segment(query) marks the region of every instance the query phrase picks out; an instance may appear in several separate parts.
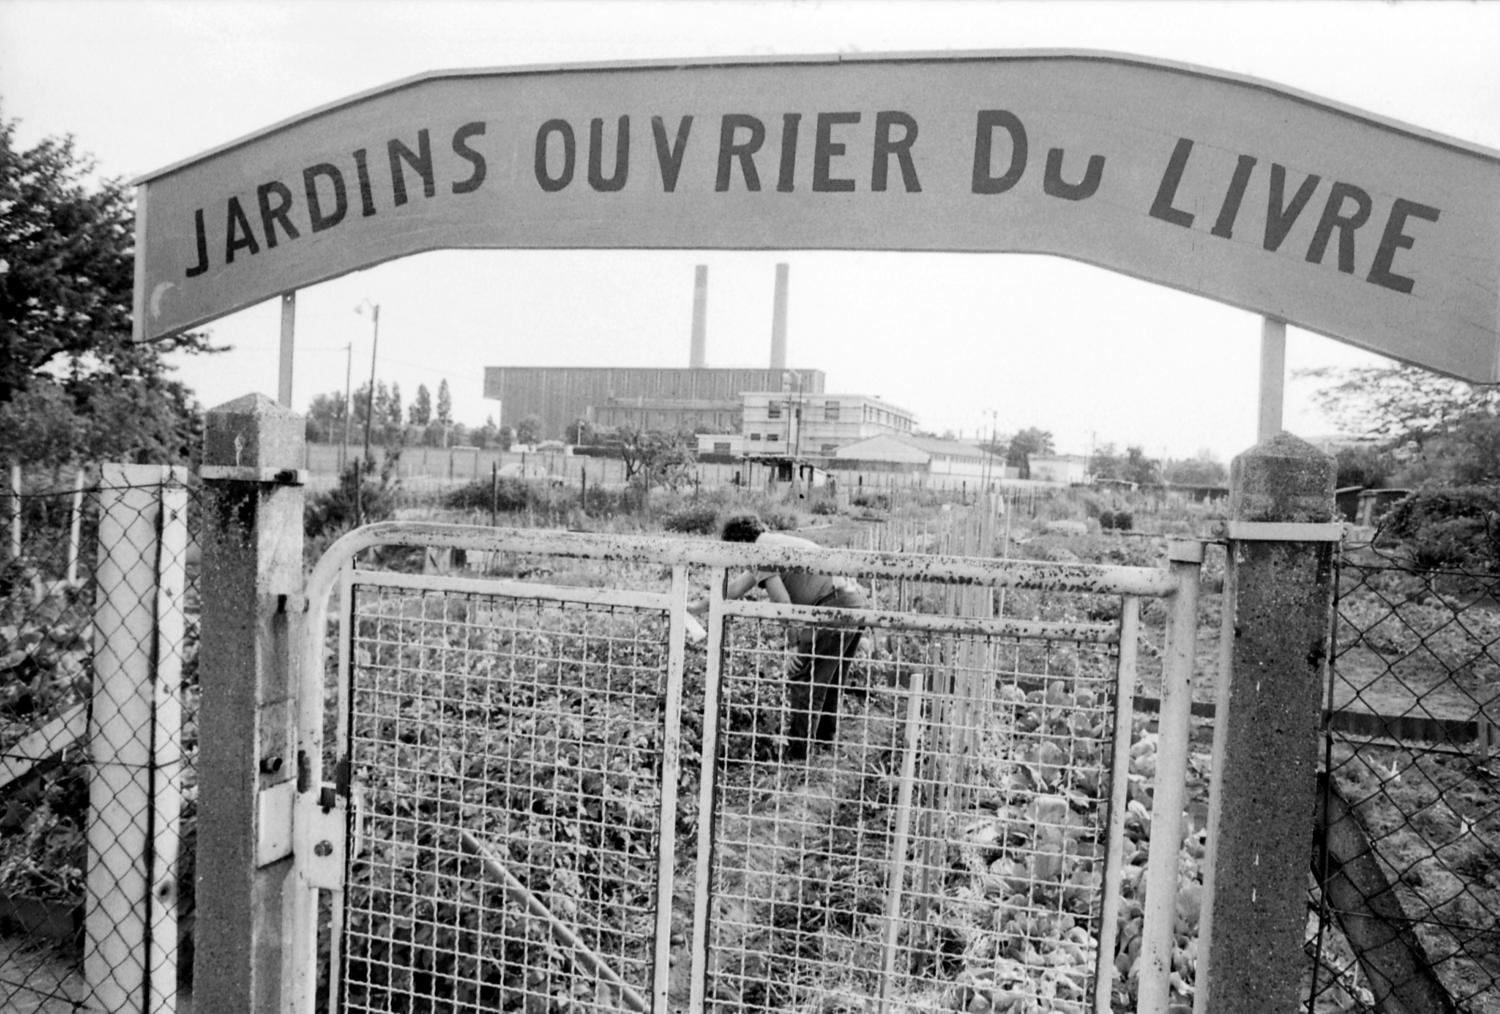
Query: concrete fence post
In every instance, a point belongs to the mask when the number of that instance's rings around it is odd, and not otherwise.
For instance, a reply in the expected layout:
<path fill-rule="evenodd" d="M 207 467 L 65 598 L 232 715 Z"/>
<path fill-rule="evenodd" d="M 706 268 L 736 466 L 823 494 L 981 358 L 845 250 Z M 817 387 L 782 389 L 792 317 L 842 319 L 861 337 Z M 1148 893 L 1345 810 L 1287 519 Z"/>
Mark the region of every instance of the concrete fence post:
<path fill-rule="evenodd" d="M 104 464 L 100 474 L 94 676 L 88 730 L 90 764 L 84 971 L 92 1003 L 117 1014 L 168 1014 L 176 1009 L 177 872 L 182 784 L 181 741 L 181 683 L 187 529 L 186 469 L 161 466 Z"/>
<path fill-rule="evenodd" d="M 1332 608 L 1334 550 L 1341 529 L 1335 522 L 1333 460 L 1299 438 L 1282 433 L 1240 455 L 1232 463 L 1228 521 L 1222 527 L 1228 543 L 1212 766 L 1207 860 L 1195 1002 L 1196 1014 L 1288 1014 L 1298 1009 L 1317 780 L 1317 746 Z"/>
<path fill-rule="evenodd" d="M 302 591 L 303 493 L 297 468 L 303 460 L 303 419 L 262 395 L 248 395 L 207 412 L 203 463 L 201 673 L 195 1007 L 218 1014 L 267 1013 L 283 1009 L 282 928 L 292 866 L 289 856 L 260 866 L 261 793 L 296 777 L 295 740 L 292 735 L 294 689 L 290 684 L 290 616 Z"/>

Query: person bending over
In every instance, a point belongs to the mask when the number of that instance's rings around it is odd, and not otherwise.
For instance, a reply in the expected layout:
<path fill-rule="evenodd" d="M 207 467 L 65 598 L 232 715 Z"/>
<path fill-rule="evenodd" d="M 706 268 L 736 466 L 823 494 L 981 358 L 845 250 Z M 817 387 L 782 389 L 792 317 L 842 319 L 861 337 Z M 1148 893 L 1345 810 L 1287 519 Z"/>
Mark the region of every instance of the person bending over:
<path fill-rule="evenodd" d="M 863 632 L 857 627 L 798 627 L 795 634 L 798 654 L 787 675 L 791 719 L 787 734 L 787 755 L 794 760 L 806 758 L 812 741 L 832 743 L 837 731 L 840 689 Z M 750 570 L 732 577 L 726 585 L 725 598 L 738 599 L 761 587 L 771 601 L 798 605 L 864 609 L 867 604 L 864 594 L 852 580 L 821 573 L 798 570 Z M 721 533 L 724 541 L 811 549 L 822 548 L 807 539 L 768 530 L 755 515 L 740 515 L 727 520 Z"/>

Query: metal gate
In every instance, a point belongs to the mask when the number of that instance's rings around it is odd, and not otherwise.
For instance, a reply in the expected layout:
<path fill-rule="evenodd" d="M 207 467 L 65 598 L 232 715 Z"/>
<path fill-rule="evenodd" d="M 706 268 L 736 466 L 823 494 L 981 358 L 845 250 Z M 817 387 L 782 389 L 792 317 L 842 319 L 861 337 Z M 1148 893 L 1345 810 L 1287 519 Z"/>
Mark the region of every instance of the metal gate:
<path fill-rule="evenodd" d="M 390 523 L 359 530 L 333 547 L 311 576 L 299 693 L 303 767 L 293 835 L 301 890 L 292 907 L 290 953 L 301 1009 L 352 1011 L 1110 1011 L 1115 981 L 1123 880 L 1133 883 L 1141 974 L 1168 975 L 1185 745 L 1159 755 L 1151 873 L 1166 910 L 1139 912 L 1141 872 L 1120 869 L 1142 599 L 1166 599 L 1167 638 L 1157 658 L 1166 709 L 1187 707 L 1197 569 L 1192 560 L 1161 570 L 840 551 L 802 552 L 708 541 Z M 723 598 L 726 575 L 747 567 L 818 570 L 860 582 L 869 608 L 801 607 Z M 807 656 L 859 640 L 860 648 L 831 690 L 827 717 L 805 719 Z M 468 555 L 458 573 L 404 574 L 394 557 L 438 550 Z M 706 624 L 698 628 L 687 606 L 706 594 Z M 335 590 L 339 598 L 332 629 L 324 605 Z M 369 549 L 382 559 L 358 568 L 352 562 Z"/>

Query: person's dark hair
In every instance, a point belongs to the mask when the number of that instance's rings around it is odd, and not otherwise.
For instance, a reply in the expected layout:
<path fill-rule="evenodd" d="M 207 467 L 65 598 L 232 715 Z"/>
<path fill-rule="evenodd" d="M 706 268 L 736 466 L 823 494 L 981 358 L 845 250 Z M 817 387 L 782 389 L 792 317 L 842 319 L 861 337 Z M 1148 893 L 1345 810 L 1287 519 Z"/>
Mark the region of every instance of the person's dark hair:
<path fill-rule="evenodd" d="M 762 534 L 766 531 L 765 526 L 757 516 L 748 514 L 731 517 L 723 524 L 722 539 L 729 542 L 740 542 L 753 543 Z"/>

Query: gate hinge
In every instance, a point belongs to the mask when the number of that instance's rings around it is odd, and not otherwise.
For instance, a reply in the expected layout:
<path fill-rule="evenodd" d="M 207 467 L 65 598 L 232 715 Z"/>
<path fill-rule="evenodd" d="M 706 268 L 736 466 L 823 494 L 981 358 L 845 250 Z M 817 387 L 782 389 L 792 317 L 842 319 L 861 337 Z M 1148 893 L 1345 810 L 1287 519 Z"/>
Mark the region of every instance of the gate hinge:
<path fill-rule="evenodd" d="M 1335 542 L 1342 541 L 1346 533 L 1346 524 L 1339 522 L 1314 523 L 1230 521 L 1217 521 L 1213 526 L 1212 531 L 1215 537 L 1232 541 Z"/>
<path fill-rule="evenodd" d="M 299 877 L 309 887 L 333 890 L 342 886 L 345 864 L 345 855 L 350 826 L 351 797 L 339 795 L 332 784 L 324 784 L 320 790 L 301 793 L 296 797 L 293 816 L 293 850 Z"/>
<path fill-rule="evenodd" d="M 338 794 L 333 785 L 324 785 L 320 791 L 297 793 L 295 780 L 288 780 L 261 791 L 257 796 L 258 816 L 257 867 L 263 867 L 291 856 L 297 856 L 299 873 L 310 887 L 335 889 L 341 882 L 351 806 L 349 797 Z"/>

